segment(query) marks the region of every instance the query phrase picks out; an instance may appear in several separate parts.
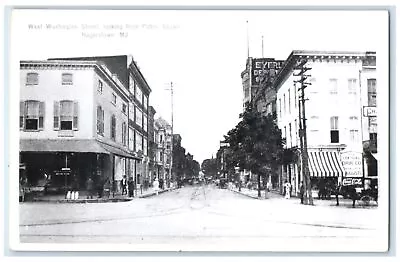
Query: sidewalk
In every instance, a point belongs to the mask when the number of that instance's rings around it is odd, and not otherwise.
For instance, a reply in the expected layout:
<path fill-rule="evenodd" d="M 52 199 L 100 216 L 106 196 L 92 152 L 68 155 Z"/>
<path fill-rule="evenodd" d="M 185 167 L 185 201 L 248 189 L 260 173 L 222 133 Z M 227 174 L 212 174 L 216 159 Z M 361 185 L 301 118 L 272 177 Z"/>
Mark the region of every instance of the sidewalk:
<path fill-rule="evenodd" d="M 252 198 L 261 200 L 272 201 L 280 201 L 284 204 L 297 204 L 301 205 L 300 198 L 292 196 L 290 199 L 285 199 L 283 195 L 276 191 L 272 191 L 268 193 L 267 198 L 265 198 L 265 190 L 261 190 L 261 196 L 259 199 L 257 190 L 252 190 L 245 188 L 241 188 L 241 191 L 239 192 L 238 188 L 227 188 L 236 193 Z M 353 203 L 351 199 L 345 199 L 341 196 L 339 196 L 339 206 L 336 205 L 336 198 L 332 197 L 330 200 L 323 200 L 314 198 L 313 201 L 314 206 L 327 206 L 325 207 L 333 206 L 338 207 L 353 208 L 351 203 Z M 377 207 L 379 203 L 372 201 L 367 204 L 366 205 L 363 201 L 357 200 L 354 208 L 370 208 Z"/>
<path fill-rule="evenodd" d="M 131 201 L 136 198 L 144 198 L 154 196 L 156 195 L 156 191 L 152 188 L 148 188 L 150 189 L 139 191 L 141 190 L 134 190 L 134 197 L 128 197 L 128 195 L 122 195 L 121 192 L 115 193 L 114 196 L 111 192 L 110 197 L 104 197 L 100 198 L 96 195 L 91 199 L 87 198 L 87 191 L 79 191 L 79 199 L 66 199 L 64 194 L 50 195 L 42 195 L 36 196 L 24 202 L 41 202 L 64 203 L 97 203 L 116 202 L 120 202 Z M 159 190 L 157 194 L 162 194 L 162 193 L 171 191 L 177 188 L 169 188 L 167 189 Z"/>

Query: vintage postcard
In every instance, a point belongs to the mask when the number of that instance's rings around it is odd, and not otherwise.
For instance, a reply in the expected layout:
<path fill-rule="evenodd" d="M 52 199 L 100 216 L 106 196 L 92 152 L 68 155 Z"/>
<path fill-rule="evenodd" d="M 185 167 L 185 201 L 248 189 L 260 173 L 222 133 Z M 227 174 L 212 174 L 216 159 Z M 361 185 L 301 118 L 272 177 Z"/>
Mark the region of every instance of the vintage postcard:
<path fill-rule="evenodd" d="M 18 251 L 225 251 L 325 252 L 387 252 L 389 245 L 389 200 L 388 143 L 389 59 L 388 12 L 380 10 L 227 10 L 43 9 L 13 8 L 10 17 L 9 68 L 9 139 L 10 143 L 9 204 L 9 236 L 11 249 Z"/>

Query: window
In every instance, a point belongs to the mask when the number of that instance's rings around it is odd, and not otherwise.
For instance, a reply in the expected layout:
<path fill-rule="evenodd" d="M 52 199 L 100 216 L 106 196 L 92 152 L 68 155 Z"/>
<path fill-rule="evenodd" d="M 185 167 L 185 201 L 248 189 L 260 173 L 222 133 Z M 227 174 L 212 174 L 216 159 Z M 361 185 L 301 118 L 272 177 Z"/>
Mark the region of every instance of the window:
<path fill-rule="evenodd" d="M 289 115 L 291 112 L 291 101 L 290 90 L 289 88 L 288 95 L 288 101 Z"/>
<path fill-rule="evenodd" d="M 148 98 L 145 94 L 143 97 L 143 105 L 145 110 L 147 110 Z"/>
<path fill-rule="evenodd" d="M 126 136 L 127 134 L 126 129 L 127 127 L 125 122 L 123 122 L 122 125 L 122 134 L 121 132 L 122 138 L 122 143 L 123 145 L 127 145 L 127 136 Z"/>
<path fill-rule="evenodd" d="M 376 79 L 367 79 L 368 93 L 368 105 L 371 106 L 376 106 Z"/>
<path fill-rule="evenodd" d="M 140 133 L 136 131 L 135 140 L 136 149 L 137 153 L 138 151 L 142 151 L 143 153 L 143 137 Z"/>
<path fill-rule="evenodd" d="M 316 85 L 316 80 L 315 78 L 311 78 L 309 82 L 311 84 L 308 87 L 310 91 L 310 94 L 314 94 L 312 95 L 318 94 L 318 89 Z"/>
<path fill-rule="evenodd" d="M 78 115 L 79 111 L 78 102 L 68 100 L 64 100 L 62 101 L 55 101 L 54 104 L 54 130 L 78 130 Z"/>
<path fill-rule="evenodd" d="M 34 131 L 43 130 L 44 128 L 44 118 L 45 106 L 44 102 L 36 101 L 21 101 L 20 104 L 20 129 L 28 131 Z"/>
<path fill-rule="evenodd" d="M 354 129 L 350 129 L 349 131 L 350 141 L 353 142 L 359 142 L 358 130 Z"/>
<path fill-rule="evenodd" d="M 112 98 L 111 102 L 115 105 L 117 104 L 117 97 L 113 92 L 112 94 Z"/>
<path fill-rule="evenodd" d="M 129 150 L 135 151 L 134 150 L 134 130 L 133 128 L 129 128 Z"/>
<path fill-rule="evenodd" d="M 133 103 L 129 103 L 129 119 L 133 121 L 134 123 L 135 119 L 135 113 L 134 115 L 135 111 L 135 107 Z"/>
<path fill-rule="evenodd" d="M 101 94 L 103 93 L 103 83 L 100 79 L 98 82 L 98 93 Z"/>
<path fill-rule="evenodd" d="M 27 73 L 26 80 L 26 85 L 38 85 L 39 76 L 38 73 Z"/>
<path fill-rule="evenodd" d="M 336 116 L 330 118 L 331 124 L 331 129 L 330 133 L 331 137 L 331 143 L 339 143 L 339 138 L 338 121 L 338 117 Z"/>
<path fill-rule="evenodd" d="M 298 100 L 297 95 L 297 86 L 298 85 L 294 84 L 294 105 L 296 109 L 297 107 Z"/>
<path fill-rule="evenodd" d="M 116 139 L 116 119 L 115 115 L 112 115 L 111 118 L 111 139 L 115 141 Z"/>
<path fill-rule="evenodd" d="M 163 154 L 161 151 L 159 154 L 160 161 L 163 162 L 164 161 Z"/>
<path fill-rule="evenodd" d="M 136 85 L 135 91 L 135 95 L 136 99 L 140 102 L 141 105 L 143 102 L 143 95 L 142 91 L 138 85 Z"/>
<path fill-rule="evenodd" d="M 329 82 L 330 88 L 330 94 L 333 95 L 337 95 L 338 93 L 338 88 L 337 79 L 331 79 L 329 80 L 330 84 Z"/>
<path fill-rule="evenodd" d="M 127 105 L 124 103 L 122 103 L 122 111 L 126 116 L 127 112 Z"/>
<path fill-rule="evenodd" d="M 136 124 L 142 128 L 143 126 L 143 122 L 142 124 L 143 118 L 142 120 L 143 116 L 142 111 L 141 111 L 137 108 L 136 107 L 136 111 L 135 120 Z"/>
<path fill-rule="evenodd" d="M 348 79 L 348 94 L 355 95 L 356 95 L 357 91 L 356 81 L 358 80 L 354 79 Z"/>
<path fill-rule="evenodd" d="M 73 75 L 70 73 L 62 73 L 62 85 L 72 85 L 73 83 Z"/>
<path fill-rule="evenodd" d="M 97 109 L 97 134 L 104 136 L 104 111 L 101 106 L 98 106 Z"/>
<path fill-rule="evenodd" d="M 147 146 L 148 148 L 148 143 L 146 138 L 143 138 L 143 151 L 144 155 L 147 155 L 148 153 L 148 149 Z"/>
<path fill-rule="evenodd" d="M 133 95 L 135 91 L 134 92 L 135 86 L 135 81 L 132 75 L 130 75 L 129 78 L 129 90 Z"/>
<path fill-rule="evenodd" d="M 292 126 L 290 122 L 289 125 L 289 133 L 290 143 L 290 147 L 294 146 L 292 144 Z"/>
<path fill-rule="evenodd" d="M 148 120 L 146 115 L 143 115 L 143 128 L 146 133 L 148 129 Z"/>
<path fill-rule="evenodd" d="M 286 115 L 286 97 L 284 93 L 283 98 L 283 103 L 284 111 L 284 115 Z"/>

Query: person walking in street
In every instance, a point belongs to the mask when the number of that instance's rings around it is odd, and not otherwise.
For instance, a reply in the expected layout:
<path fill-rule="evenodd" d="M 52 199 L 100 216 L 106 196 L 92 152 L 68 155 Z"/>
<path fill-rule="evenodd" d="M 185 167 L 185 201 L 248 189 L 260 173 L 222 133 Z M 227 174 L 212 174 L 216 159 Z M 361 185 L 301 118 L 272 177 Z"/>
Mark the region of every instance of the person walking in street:
<path fill-rule="evenodd" d="M 153 187 L 156 193 L 157 196 L 158 194 L 158 192 L 160 188 L 159 182 L 157 178 L 156 177 L 153 183 Z"/>
<path fill-rule="evenodd" d="M 127 193 L 127 183 L 126 176 L 123 176 L 122 180 L 121 181 L 121 185 L 122 195 L 128 194 Z"/>
<path fill-rule="evenodd" d="M 92 177 L 89 177 L 86 182 L 87 198 L 88 199 L 93 199 L 94 181 L 93 183 L 93 180 L 90 178 Z"/>
<path fill-rule="evenodd" d="M 290 199 L 291 184 L 287 181 L 286 180 L 284 185 L 285 189 L 285 199 Z"/>

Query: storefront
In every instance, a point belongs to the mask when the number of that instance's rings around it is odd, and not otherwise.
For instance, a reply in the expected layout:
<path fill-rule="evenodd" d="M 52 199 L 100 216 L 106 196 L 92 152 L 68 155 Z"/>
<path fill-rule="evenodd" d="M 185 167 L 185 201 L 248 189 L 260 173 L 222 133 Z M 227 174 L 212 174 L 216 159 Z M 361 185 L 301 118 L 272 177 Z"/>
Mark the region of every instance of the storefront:
<path fill-rule="evenodd" d="M 93 140 L 21 140 L 20 145 L 20 158 L 21 164 L 25 166 L 25 174 L 27 181 L 27 186 L 33 188 L 38 191 L 43 191 L 44 194 L 64 194 L 69 190 L 86 190 L 86 182 L 90 176 L 97 188 L 102 186 L 108 179 L 113 185 L 118 185 L 123 176 L 127 174 L 126 163 L 128 158 L 134 157 L 121 149 Z M 119 188 L 114 187 L 116 191 Z"/>

